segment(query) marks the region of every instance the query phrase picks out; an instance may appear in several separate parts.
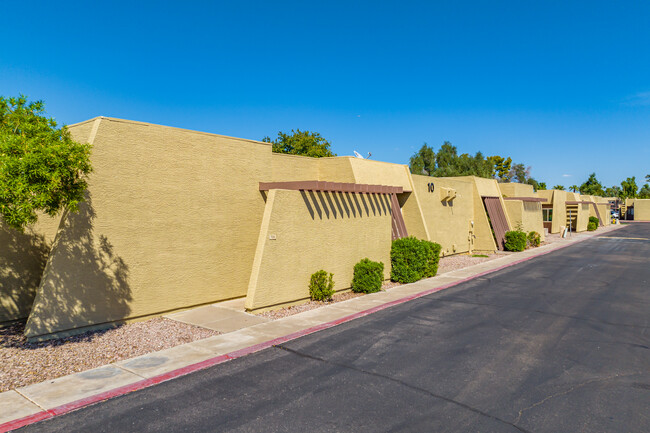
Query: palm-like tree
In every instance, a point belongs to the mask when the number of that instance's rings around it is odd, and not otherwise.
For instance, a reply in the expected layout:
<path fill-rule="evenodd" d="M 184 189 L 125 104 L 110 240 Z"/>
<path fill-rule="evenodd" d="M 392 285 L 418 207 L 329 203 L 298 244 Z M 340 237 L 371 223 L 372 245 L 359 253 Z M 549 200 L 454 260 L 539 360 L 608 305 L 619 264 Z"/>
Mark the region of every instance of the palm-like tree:
<path fill-rule="evenodd" d="M 569 191 L 570 190 L 575 193 L 576 192 L 580 189 L 579 188 L 577 185 L 573 185 L 569 187 Z"/>

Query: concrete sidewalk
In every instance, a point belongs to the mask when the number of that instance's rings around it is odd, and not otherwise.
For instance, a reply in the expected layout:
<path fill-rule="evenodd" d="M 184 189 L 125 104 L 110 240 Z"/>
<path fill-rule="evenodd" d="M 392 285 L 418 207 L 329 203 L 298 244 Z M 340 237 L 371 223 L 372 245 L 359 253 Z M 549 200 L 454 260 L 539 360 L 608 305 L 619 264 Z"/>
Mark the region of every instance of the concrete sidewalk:
<path fill-rule="evenodd" d="M 221 330 L 224 334 L 107 365 L 99 368 L 0 393 L 0 433 L 107 399 L 153 385 L 157 383 L 252 353 L 282 342 L 291 340 L 435 292 L 576 243 L 625 227 L 621 225 L 613 225 L 588 233 L 572 234 L 570 238 L 519 253 L 504 256 L 500 258 L 417 282 L 395 287 L 386 291 L 367 295 L 271 321 L 239 311 L 238 303 L 210 306 L 170 315 L 174 319 L 192 323 L 200 321 L 212 329 Z M 221 314 L 229 310 L 228 317 L 213 321 L 214 312 L 211 308 L 219 309 Z"/>

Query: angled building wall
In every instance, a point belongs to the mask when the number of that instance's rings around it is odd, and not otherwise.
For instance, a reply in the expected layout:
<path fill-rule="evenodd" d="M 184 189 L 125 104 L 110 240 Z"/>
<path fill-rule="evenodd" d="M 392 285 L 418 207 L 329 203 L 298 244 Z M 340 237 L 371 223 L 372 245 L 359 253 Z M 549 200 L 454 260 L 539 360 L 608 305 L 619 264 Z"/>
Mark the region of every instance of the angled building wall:
<path fill-rule="evenodd" d="M 28 338 L 109 322 L 125 320 L 246 295 L 265 204 L 259 189 L 259 180 L 266 176 L 272 164 L 270 144 L 136 122 L 105 118 L 93 119 L 92 162 L 95 170 L 90 176 L 87 202 L 82 204 L 80 213 L 65 215 L 42 279 L 26 329 Z M 78 127 L 88 129 L 86 122 Z"/>

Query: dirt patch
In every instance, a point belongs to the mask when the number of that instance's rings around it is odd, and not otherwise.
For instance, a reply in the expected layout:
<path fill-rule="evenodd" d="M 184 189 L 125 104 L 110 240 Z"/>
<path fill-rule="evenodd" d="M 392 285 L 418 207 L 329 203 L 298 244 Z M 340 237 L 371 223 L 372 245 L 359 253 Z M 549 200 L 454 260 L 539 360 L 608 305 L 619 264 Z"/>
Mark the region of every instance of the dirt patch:
<path fill-rule="evenodd" d="M 161 350 L 219 334 L 215 331 L 186 324 L 163 318 L 155 318 L 150 320 L 124 325 L 108 330 L 87 332 L 75 336 L 36 343 L 28 343 L 23 335 L 24 323 L 0 329 L 0 392 L 40 382 L 102 366 L 117 361 Z"/>

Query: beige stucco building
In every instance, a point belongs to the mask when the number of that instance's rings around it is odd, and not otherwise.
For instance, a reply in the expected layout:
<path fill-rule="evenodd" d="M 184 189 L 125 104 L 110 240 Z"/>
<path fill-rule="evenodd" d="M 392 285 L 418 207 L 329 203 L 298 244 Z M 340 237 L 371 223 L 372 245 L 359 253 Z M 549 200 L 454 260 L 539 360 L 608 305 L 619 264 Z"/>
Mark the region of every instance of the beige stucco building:
<path fill-rule="evenodd" d="M 542 204 L 546 202 L 546 198 L 541 198 L 534 190 L 532 185 L 516 183 L 502 183 L 498 184 L 506 206 L 506 210 L 512 223 L 514 228 L 519 228 L 527 233 L 533 231 L 539 233 L 543 242 L 545 239 L 545 232 L 543 223 Z"/>
<path fill-rule="evenodd" d="M 499 186 L 495 180 L 472 177 L 440 178 L 411 175 L 407 166 L 350 157 L 312 158 L 272 153 L 267 143 L 119 119 L 99 117 L 69 127 L 76 140 L 93 144 L 91 175 L 86 199 L 78 213 L 64 213 L 60 219 L 42 220 L 24 239 L 6 230 L 0 232 L 12 246 L 0 255 L 14 274 L 1 276 L 2 322 L 29 316 L 25 333 L 29 338 L 42 338 L 125 322 L 173 311 L 245 296 L 245 307 L 253 312 L 307 300 L 310 275 L 321 269 L 334 273 L 335 290 L 350 288 L 354 264 L 365 257 L 385 263 L 385 279 L 390 276 L 390 248 L 392 239 L 410 235 L 440 243 L 443 255 L 493 251 L 503 248 L 503 233 L 518 226 L 541 233 L 538 202 L 521 198 L 537 198 L 526 186 Z M 503 198 L 504 187 L 514 195 Z"/>

